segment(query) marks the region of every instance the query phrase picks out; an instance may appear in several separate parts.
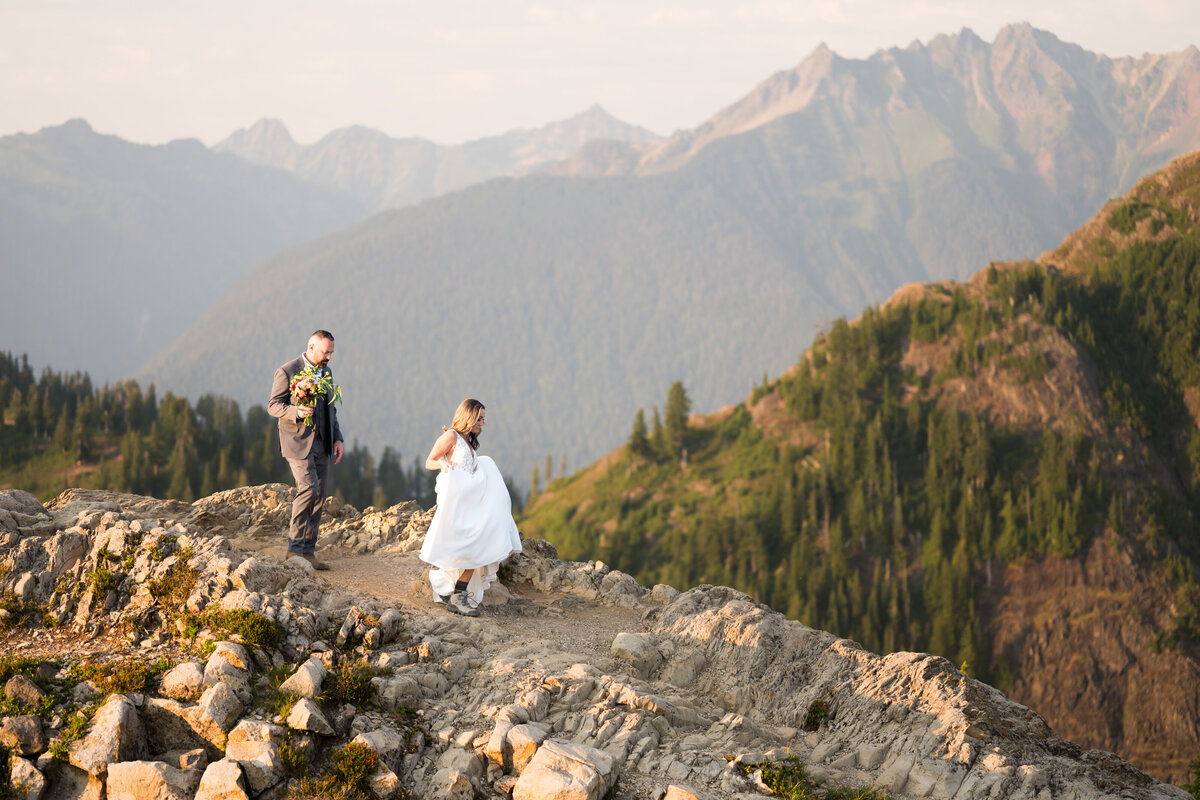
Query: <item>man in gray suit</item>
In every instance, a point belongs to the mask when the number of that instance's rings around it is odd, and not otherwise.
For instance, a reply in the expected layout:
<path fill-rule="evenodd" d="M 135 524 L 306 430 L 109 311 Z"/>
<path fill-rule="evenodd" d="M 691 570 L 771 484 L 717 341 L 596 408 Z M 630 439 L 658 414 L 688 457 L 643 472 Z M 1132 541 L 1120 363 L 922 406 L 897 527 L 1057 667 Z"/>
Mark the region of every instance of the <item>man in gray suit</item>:
<path fill-rule="evenodd" d="M 275 373 L 268 408 L 268 413 L 277 418 L 280 448 L 291 469 L 296 482 L 297 494 L 293 504 L 288 547 L 289 556 L 298 555 L 308 560 L 316 570 L 328 570 L 328 565 L 316 558 L 315 551 L 325 491 L 330 455 L 335 465 L 344 454 L 343 439 L 335 407 L 322 395 L 312 407 L 293 404 L 290 387 L 293 377 L 308 366 L 315 366 L 329 375 L 328 363 L 334 352 L 334 337 L 328 331 L 318 330 L 311 335 L 304 354 L 278 368 Z M 305 425 L 305 419 L 315 417 L 313 426 Z"/>

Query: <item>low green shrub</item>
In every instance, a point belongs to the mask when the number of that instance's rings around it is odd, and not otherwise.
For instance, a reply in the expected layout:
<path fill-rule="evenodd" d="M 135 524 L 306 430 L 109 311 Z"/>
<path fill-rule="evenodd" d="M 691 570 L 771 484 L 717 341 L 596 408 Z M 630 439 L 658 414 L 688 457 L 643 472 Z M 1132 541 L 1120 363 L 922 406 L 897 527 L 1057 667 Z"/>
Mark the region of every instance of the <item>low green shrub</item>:
<path fill-rule="evenodd" d="M 283 629 L 279 624 L 256 612 L 245 609 L 233 609 L 229 610 L 212 608 L 205 611 L 200 617 L 200 624 L 211 629 L 239 637 L 243 644 L 270 649 L 276 648 L 283 636 Z"/>
<path fill-rule="evenodd" d="M 120 575 L 112 572 L 105 566 L 99 566 L 90 575 L 88 581 L 93 593 L 93 606 L 102 601 L 112 590 L 116 589 L 120 582 Z"/>
<path fill-rule="evenodd" d="M 379 759 L 374 749 L 366 744 L 352 742 L 332 752 L 330 759 L 330 773 L 344 786 L 356 789 L 364 794 L 368 789 L 369 777 L 379 768 Z"/>
<path fill-rule="evenodd" d="M 290 776 L 296 778 L 302 778 L 308 775 L 309 767 L 309 748 L 296 741 L 289 735 L 286 740 L 278 746 L 278 753 L 285 769 Z"/>
<path fill-rule="evenodd" d="M 361 800 L 367 796 L 355 788 L 343 786 L 334 775 L 325 775 L 320 777 L 305 777 L 289 785 L 286 800 Z"/>
<path fill-rule="evenodd" d="M 91 721 L 99 707 L 99 703 L 89 705 L 68 714 L 65 719 L 65 724 L 62 730 L 54 741 L 50 743 L 49 752 L 58 760 L 67 762 L 69 753 L 69 745 L 73 742 L 82 738 L 87 734 Z"/>
<path fill-rule="evenodd" d="M 761 770 L 762 783 L 777 795 L 788 800 L 853 800 L 888 800 L 886 793 L 871 787 L 837 787 L 822 789 L 819 782 L 810 776 L 798 757 L 792 755 L 781 761 L 756 763 L 737 763 L 737 767 L 742 774 L 749 775 L 756 769 Z"/>
<path fill-rule="evenodd" d="M 816 783 L 808 774 L 802 762 L 795 756 L 789 756 L 785 759 L 777 762 L 747 763 L 743 762 L 736 765 L 741 773 L 748 775 L 757 769 L 761 770 L 762 782 L 776 794 L 788 800 L 817 800 Z"/>
<path fill-rule="evenodd" d="M 814 731 L 818 729 L 823 722 L 828 716 L 829 709 L 827 704 L 822 698 L 814 701 L 806 715 L 804 725 L 804 729 L 810 731 Z"/>
<path fill-rule="evenodd" d="M 340 702 L 349 703 L 361 709 L 374 697 L 375 689 L 371 682 L 374 672 L 372 668 L 363 664 L 355 665 L 344 662 L 341 667 L 333 673 L 332 697 Z"/>
<path fill-rule="evenodd" d="M 165 658 L 150 662 L 131 657 L 107 662 L 87 662 L 74 666 L 68 674 L 69 679 L 77 681 L 87 680 L 93 682 L 102 694 L 118 693 L 123 694 L 144 692 L 151 680 L 172 667 L 173 663 Z"/>
<path fill-rule="evenodd" d="M 6 593 L 0 596 L 0 610 L 7 612 L 7 616 L 0 620 L 0 631 L 22 628 L 27 628 L 43 622 L 43 610 L 34 600 L 22 600 L 12 593 Z"/>
<path fill-rule="evenodd" d="M 1180 787 L 1194 798 L 1200 800 L 1200 757 L 1190 763 L 1189 772 L 1191 776 L 1191 782 L 1184 784 Z"/>
<path fill-rule="evenodd" d="M 184 603 L 193 590 L 200 572 L 188 564 L 187 560 L 182 558 L 171 565 L 167 572 L 159 578 L 148 582 L 148 587 L 151 595 L 159 604 L 167 619 L 172 621 L 184 615 Z"/>

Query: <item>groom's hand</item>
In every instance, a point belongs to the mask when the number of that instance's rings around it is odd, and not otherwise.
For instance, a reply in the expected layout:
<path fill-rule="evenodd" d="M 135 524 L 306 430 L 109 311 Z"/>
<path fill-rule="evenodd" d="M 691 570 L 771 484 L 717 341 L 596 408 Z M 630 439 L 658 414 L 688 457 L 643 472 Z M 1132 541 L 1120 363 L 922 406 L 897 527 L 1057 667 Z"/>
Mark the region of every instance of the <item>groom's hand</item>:
<path fill-rule="evenodd" d="M 343 443 L 340 441 L 335 441 L 333 448 L 333 463 L 335 464 L 339 463 L 343 456 L 344 452 Z"/>
<path fill-rule="evenodd" d="M 313 407 L 297 405 L 296 408 L 297 417 L 301 419 L 307 418 L 313 416 L 314 411 Z"/>

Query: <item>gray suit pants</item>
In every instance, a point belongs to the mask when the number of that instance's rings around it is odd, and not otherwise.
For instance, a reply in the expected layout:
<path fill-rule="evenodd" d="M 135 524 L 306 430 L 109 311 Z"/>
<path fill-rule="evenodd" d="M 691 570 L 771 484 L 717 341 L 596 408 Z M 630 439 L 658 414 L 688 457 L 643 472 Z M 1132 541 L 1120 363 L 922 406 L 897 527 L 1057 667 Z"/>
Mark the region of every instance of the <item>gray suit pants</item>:
<path fill-rule="evenodd" d="M 288 554 L 315 554 L 330 458 L 322 446 L 314 446 L 312 451 L 306 459 L 286 459 L 292 471 L 298 491 L 293 504 L 288 546 Z"/>

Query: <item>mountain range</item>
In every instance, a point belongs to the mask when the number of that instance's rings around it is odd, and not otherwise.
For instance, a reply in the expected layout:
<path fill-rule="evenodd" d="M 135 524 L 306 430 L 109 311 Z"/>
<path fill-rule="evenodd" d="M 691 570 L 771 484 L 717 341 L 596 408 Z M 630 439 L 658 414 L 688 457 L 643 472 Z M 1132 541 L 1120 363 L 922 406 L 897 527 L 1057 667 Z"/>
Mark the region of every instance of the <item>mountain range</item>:
<path fill-rule="evenodd" d="M 193 139 L 157 146 L 140 145 L 97 133 L 81 119 L 37 132 L 0 137 L 0 248 L 7 310 L 0 317 L 0 341 L 5 349 L 28 354 L 35 364 L 87 371 L 100 382 L 126 376 L 176 338 L 255 263 L 285 247 L 340 229 L 364 216 L 366 209 L 352 196 L 313 185 L 281 171 L 253 165 L 232 156 L 214 153 Z"/>
<path fill-rule="evenodd" d="M 700 126 L 656 144 L 595 143 L 533 175 L 493 180 L 378 216 L 332 236 L 279 253 L 247 274 L 182 337 L 139 371 L 138 377 L 193 395 L 209 389 L 261 403 L 266 378 L 319 323 L 339 335 L 338 374 L 346 387 L 345 429 L 363 442 L 422 449 L 463 396 L 477 396 L 494 409 L 486 446 L 519 478 L 547 453 L 580 464 L 619 442 L 635 408 L 651 404 L 674 380 L 682 380 L 698 409 L 728 403 L 768 372 L 781 372 L 825 321 L 882 300 L 906 281 L 966 277 L 991 260 L 1030 256 L 1050 247 L 1136 178 L 1200 143 L 1200 50 L 1110 60 L 1026 25 L 1013 25 L 987 44 L 969 30 L 852 61 L 820 47 L 796 68 L 777 74 Z M 280 303 L 276 288 L 284 283 L 321 288 Z M 218 356 L 226 365 L 216 386 L 201 368 Z"/>
<path fill-rule="evenodd" d="M 83 120 L 0 139 L 0 249 L 10 311 L 0 317 L 0 346 L 29 355 L 34 363 L 66 370 L 85 370 L 101 382 L 126 377 L 186 331 L 206 309 L 257 263 L 283 249 L 342 229 L 393 203 L 413 202 L 434 193 L 563 158 L 593 137 L 629 137 L 640 142 L 658 139 L 649 132 L 620 123 L 597 106 L 575 117 L 531 131 L 516 131 L 449 148 L 418 140 L 398 141 L 360 127 L 336 131 L 312 147 L 297 147 L 280 123 L 264 121 L 210 149 L 191 139 L 158 146 L 139 145 L 96 132 Z"/>
<path fill-rule="evenodd" d="M 634 147 L 657 143 L 663 138 L 643 128 L 620 121 L 596 104 L 578 115 L 534 129 L 520 129 L 455 145 L 442 145 L 420 138 L 395 139 L 381 132 L 359 126 L 337 129 L 312 145 L 298 145 L 280 120 L 264 119 L 247 129 L 239 130 L 213 148 L 218 152 L 230 153 L 257 164 L 282 168 L 318 185 L 346 191 L 376 211 L 408 205 L 497 177 L 527 174 L 549 164 L 571 158 L 584 145 L 593 142 L 617 143 Z"/>

